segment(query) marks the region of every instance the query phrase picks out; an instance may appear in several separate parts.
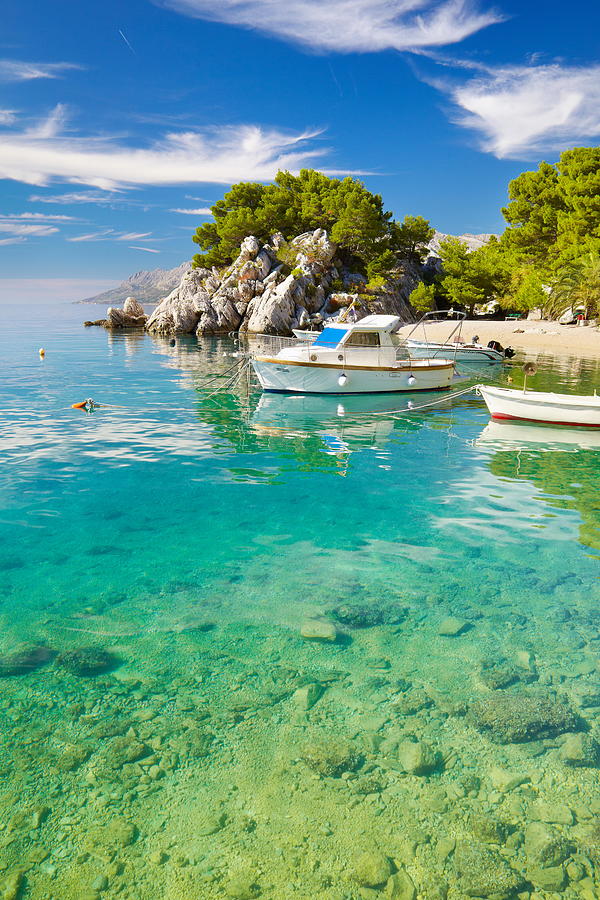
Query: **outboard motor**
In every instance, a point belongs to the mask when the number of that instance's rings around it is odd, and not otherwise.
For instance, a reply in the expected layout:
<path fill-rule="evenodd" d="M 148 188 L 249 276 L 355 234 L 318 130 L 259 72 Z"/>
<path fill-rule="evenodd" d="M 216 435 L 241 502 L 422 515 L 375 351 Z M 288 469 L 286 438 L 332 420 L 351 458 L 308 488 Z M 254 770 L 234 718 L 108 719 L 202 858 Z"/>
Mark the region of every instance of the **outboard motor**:
<path fill-rule="evenodd" d="M 494 340 L 490 340 L 487 345 L 487 347 L 500 353 L 503 353 L 504 357 L 508 359 L 512 358 L 515 354 L 515 350 L 510 347 L 504 348 L 499 342 Z"/>

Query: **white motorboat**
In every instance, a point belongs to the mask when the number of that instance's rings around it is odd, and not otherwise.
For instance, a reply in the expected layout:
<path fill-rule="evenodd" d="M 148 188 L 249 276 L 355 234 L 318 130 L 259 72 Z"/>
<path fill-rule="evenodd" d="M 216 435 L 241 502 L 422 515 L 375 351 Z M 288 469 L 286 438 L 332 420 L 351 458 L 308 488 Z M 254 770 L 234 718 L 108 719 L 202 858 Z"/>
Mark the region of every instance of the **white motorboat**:
<path fill-rule="evenodd" d="M 336 394 L 434 390 L 450 387 L 455 373 L 454 359 L 411 359 L 404 344 L 395 332 L 400 322 L 399 316 L 370 315 L 353 324 L 336 323 L 326 327 L 312 343 L 287 341 L 287 346 L 281 346 L 282 339 L 264 335 L 254 336 L 250 343 L 250 353 L 253 367 L 264 390 L 269 391 Z"/>
<path fill-rule="evenodd" d="M 472 342 L 466 343 L 458 341 L 453 343 L 440 343 L 407 339 L 406 345 L 412 357 L 421 358 L 452 357 L 461 362 L 480 362 L 499 363 L 505 360 L 506 349 L 498 350 L 493 347 Z M 490 344 L 497 343 L 490 340 Z"/>
<path fill-rule="evenodd" d="M 515 352 L 511 347 L 504 348 L 496 341 L 492 340 L 488 342 L 487 346 L 480 343 L 478 335 L 474 335 L 470 342 L 462 341 L 462 326 L 467 314 L 450 309 L 430 311 L 423 315 L 406 337 L 406 345 L 412 357 L 421 358 L 452 358 L 462 362 L 487 363 L 499 363 L 514 356 Z M 453 326 L 450 331 L 446 340 L 441 342 L 432 341 L 427 338 L 427 327 L 435 323 Z M 423 331 L 423 340 L 413 337 L 420 329 Z"/>
<path fill-rule="evenodd" d="M 299 341 L 303 341 L 311 343 L 318 337 L 321 332 L 312 330 L 292 329 L 292 333 Z"/>
<path fill-rule="evenodd" d="M 600 397 L 593 395 L 574 395 L 503 388 L 478 384 L 477 389 L 483 398 L 494 420 L 509 420 L 595 428 L 600 427 Z"/>

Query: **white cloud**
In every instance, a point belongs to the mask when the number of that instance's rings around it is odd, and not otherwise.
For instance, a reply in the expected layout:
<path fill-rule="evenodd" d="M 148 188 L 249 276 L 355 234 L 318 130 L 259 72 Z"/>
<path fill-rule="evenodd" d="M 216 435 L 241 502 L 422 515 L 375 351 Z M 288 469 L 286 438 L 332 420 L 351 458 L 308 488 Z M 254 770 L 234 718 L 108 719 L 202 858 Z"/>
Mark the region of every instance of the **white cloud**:
<path fill-rule="evenodd" d="M 585 67 L 567 67 L 556 65 L 488 69 L 462 86 L 446 88 L 461 111 L 456 118 L 457 123 L 478 133 L 481 148 L 501 158 L 527 159 L 546 151 L 556 151 L 578 142 L 591 140 L 600 137 L 600 65 Z"/>
<path fill-rule="evenodd" d="M 113 229 L 105 229 L 99 232 L 87 233 L 67 238 L 67 241 L 72 242 L 83 242 L 112 239 L 114 233 Z"/>
<path fill-rule="evenodd" d="M 152 232 L 145 233 L 126 233 L 120 234 L 115 238 L 120 241 L 139 240 L 149 238 Z"/>
<path fill-rule="evenodd" d="M 16 221 L 23 220 L 53 222 L 65 222 L 67 221 L 74 222 L 79 221 L 72 216 L 62 215 L 56 215 L 40 213 L 24 212 L 26 213 L 12 214 L 0 214 L 0 221 Z"/>
<path fill-rule="evenodd" d="M 4 109 L 0 109 L 0 125 L 10 125 L 15 121 L 16 117 L 16 111 Z"/>
<path fill-rule="evenodd" d="M 39 202 L 65 205 L 76 204 L 96 204 L 102 206 L 109 206 L 119 202 L 123 202 L 123 198 L 115 197 L 113 192 L 103 193 L 91 191 L 82 191 L 78 192 L 69 192 L 61 194 L 47 195 L 32 195 L 28 198 L 30 202 Z"/>
<path fill-rule="evenodd" d="M 15 82 L 39 79 L 59 78 L 67 70 L 81 69 L 85 67 L 75 64 L 62 62 L 56 63 L 38 63 L 4 59 L 0 59 L 0 82 Z"/>
<path fill-rule="evenodd" d="M 264 32 L 315 50 L 341 52 L 371 52 L 389 49 L 408 50 L 453 44 L 490 25 L 503 20 L 494 10 L 480 12 L 472 0 L 339 0 L 218 0 L 154 0 L 160 4 L 189 16 L 241 26 Z"/>
<path fill-rule="evenodd" d="M 53 181 L 80 183 L 106 190 L 135 185 L 161 185 L 191 183 L 208 183 L 227 184 L 241 180 L 270 181 L 279 169 L 296 170 L 326 152 L 309 144 L 320 132 L 310 131 L 289 135 L 275 129 L 266 129 L 253 125 L 221 127 L 199 132 L 192 131 L 168 134 L 162 139 L 145 148 L 124 145 L 115 140 L 60 134 L 65 108 L 59 106 L 35 128 L 22 132 L 11 131 L 5 134 L 0 142 L 0 177 L 37 185 L 45 185 Z"/>
<path fill-rule="evenodd" d="M 11 237 L 7 238 L 0 239 L 0 245 L 12 245 L 22 243 L 28 239 L 25 237 Z"/>
<path fill-rule="evenodd" d="M 212 215 L 210 208 L 187 209 L 177 208 L 168 210 L 171 212 L 188 215 L 195 215 L 208 216 Z"/>
<path fill-rule="evenodd" d="M 15 236 L 47 236 L 51 234 L 57 233 L 59 229 L 53 226 L 37 224 L 19 224 L 11 222 L 0 221 L 0 233 L 8 233 Z"/>
<path fill-rule="evenodd" d="M 156 249 L 152 248 L 145 247 L 139 246 L 131 246 L 127 249 L 141 250 L 142 251 L 153 253 L 159 253 L 160 251 Z"/>

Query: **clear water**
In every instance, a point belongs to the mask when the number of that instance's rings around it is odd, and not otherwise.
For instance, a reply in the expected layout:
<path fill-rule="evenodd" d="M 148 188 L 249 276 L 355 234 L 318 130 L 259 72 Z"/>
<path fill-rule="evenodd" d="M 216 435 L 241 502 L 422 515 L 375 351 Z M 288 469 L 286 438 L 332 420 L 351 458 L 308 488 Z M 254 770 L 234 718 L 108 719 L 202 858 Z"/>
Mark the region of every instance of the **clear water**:
<path fill-rule="evenodd" d="M 594 735 L 600 711 L 598 438 L 562 430 L 489 428 L 485 407 L 473 394 L 422 413 L 406 414 L 407 398 L 264 397 L 244 376 L 228 393 L 214 393 L 237 361 L 229 340 L 161 339 L 81 328 L 87 307 L 39 307 L 23 326 L 18 308 L 6 305 L 0 342 L 0 654 L 6 667 L 18 652 L 29 652 L 25 671 L 0 678 L 0 880 L 26 898 L 293 898 L 411 897 L 384 884 L 391 871 L 410 878 L 421 898 L 478 896 L 599 897 L 597 767 L 564 764 L 564 734 L 493 742 L 470 712 L 478 700 L 493 708 L 500 694 L 481 674 L 502 665 L 517 674 L 500 695 L 527 696 L 532 690 L 567 700 Z M 531 387 L 583 393 L 598 386 L 598 360 L 540 359 Z M 547 825 L 573 843 L 553 886 L 522 839 L 530 822 L 557 818 L 565 821 Z M 338 621 L 336 642 L 306 640 L 300 633 L 306 620 L 334 621 L 334 607 L 359 603 L 363 611 L 401 608 L 407 612 L 366 628 Z M 523 882 L 516 888 L 473 886 L 459 850 L 474 843 L 510 865 Z M 119 665 L 99 674 L 72 671 L 63 655 L 83 649 L 109 650 Z M 401 748 L 415 739 L 429 745 L 439 762 L 425 775 L 406 771 Z M 517 367 L 471 374 L 477 380 L 523 379 Z M 335 772 L 320 758 L 348 747 L 354 750 Z M 88 396 L 111 405 L 88 414 L 70 407 Z M 522 776 L 523 784 L 504 791 L 497 769 Z M 457 637 L 438 633 L 448 616 L 465 626 Z M 375 870 L 379 852 L 388 861 L 378 875 L 364 875 L 364 852 Z M 322 694 L 308 711 L 302 688 L 313 682 Z M 481 818 L 500 823 L 501 838 L 481 834 Z"/>

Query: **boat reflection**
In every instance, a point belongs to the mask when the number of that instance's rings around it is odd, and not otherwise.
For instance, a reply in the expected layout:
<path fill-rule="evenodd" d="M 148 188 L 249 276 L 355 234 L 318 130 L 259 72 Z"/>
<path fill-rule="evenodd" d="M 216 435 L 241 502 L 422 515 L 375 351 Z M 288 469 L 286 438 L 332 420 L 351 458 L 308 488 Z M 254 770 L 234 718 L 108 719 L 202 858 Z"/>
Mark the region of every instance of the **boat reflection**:
<path fill-rule="evenodd" d="M 573 449 L 600 449 L 600 429 L 576 428 L 565 426 L 540 425 L 525 423 L 514 423 L 490 420 L 476 441 L 477 445 L 485 445 L 503 450 L 541 449 L 549 451 L 556 449 L 568 451 L 570 444 Z"/>
<path fill-rule="evenodd" d="M 550 508 L 574 510 L 579 516 L 579 539 L 580 543 L 600 553 L 600 505 L 598 499 L 598 468 L 600 444 L 600 429 L 586 429 L 524 424 L 515 424 L 491 421 L 476 440 L 475 445 L 491 452 L 488 464 L 492 474 L 501 480 L 526 481 L 540 489 L 540 497 Z"/>

